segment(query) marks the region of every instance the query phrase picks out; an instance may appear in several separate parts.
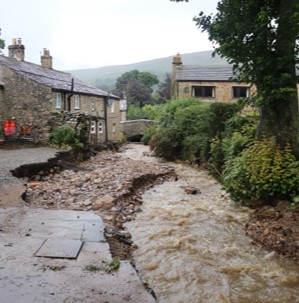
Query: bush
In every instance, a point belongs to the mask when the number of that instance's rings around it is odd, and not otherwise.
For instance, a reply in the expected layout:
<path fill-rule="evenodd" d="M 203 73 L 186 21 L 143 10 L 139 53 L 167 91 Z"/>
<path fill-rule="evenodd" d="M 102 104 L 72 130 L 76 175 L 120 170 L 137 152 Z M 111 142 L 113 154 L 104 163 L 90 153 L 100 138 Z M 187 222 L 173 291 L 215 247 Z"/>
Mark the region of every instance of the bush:
<path fill-rule="evenodd" d="M 66 148 L 75 147 L 83 147 L 83 144 L 77 139 L 75 129 L 68 125 L 62 125 L 54 130 L 51 135 L 50 137 L 50 141 L 51 143 L 60 147 Z"/>
<path fill-rule="evenodd" d="M 208 167 L 212 175 L 220 181 L 221 181 L 222 172 L 225 162 L 239 155 L 244 150 L 253 144 L 255 137 L 257 125 L 257 116 L 248 115 L 244 116 L 238 115 L 234 115 L 225 122 L 225 126 L 224 130 L 211 140 L 210 151 L 210 157 L 208 163 Z"/>
<path fill-rule="evenodd" d="M 160 156 L 164 158 L 164 154 L 170 157 L 170 149 L 176 154 L 172 157 L 199 163 L 203 163 L 207 162 L 211 155 L 210 153 L 211 143 L 214 136 L 220 137 L 225 128 L 225 122 L 235 114 L 240 108 L 233 104 L 220 103 L 210 104 L 204 103 L 197 99 L 178 99 L 167 103 L 160 108 L 162 113 L 160 123 L 160 127 L 150 145 L 157 150 L 158 147 Z M 162 137 L 170 135 L 178 142 L 168 142 L 169 139 Z M 168 150 L 163 151 L 164 148 Z"/>
<path fill-rule="evenodd" d="M 157 132 L 157 126 L 155 125 L 150 126 L 152 127 L 147 128 L 141 140 L 143 143 L 147 145 L 151 139 L 153 135 Z"/>
<path fill-rule="evenodd" d="M 127 112 L 127 120 L 134 120 L 143 119 L 147 119 L 147 115 L 144 110 L 144 109 L 137 106 L 133 104 L 129 104 Z"/>
<path fill-rule="evenodd" d="M 299 165 L 292 153 L 290 146 L 283 149 L 276 146 L 273 140 L 256 141 L 241 154 L 227 162 L 223 173 L 223 184 L 225 188 L 230 194 L 232 198 L 246 205 L 250 205 L 255 201 L 260 201 L 266 204 L 271 204 L 274 199 L 290 199 L 298 194 L 299 186 Z"/>
<path fill-rule="evenodd" d="M 181 143 L 181 139 L 180 136 L 176 130 L 172 128 L 162 128 L 153 135 L 149 143 L 151 150 L 155 150 L 155 154 L 159 157 L 161 157 L 167 160 L 174 160 L 178 158 L 180 154 L 181 146 L 180 141 Z"/>
<path fill-rule="evenodd" d="M 209 133 L 211 138 L 217 137 L 221 138 L 222 134 L 225 130 L 227 126 L 227 121 L 228 121 L 234 117 L 236 117 L 236 112 L 237 114 L 240 110 L 240 106 L 236 104 L 226 103 L 221 102 L 223 103 L 213 103 L 210 105 L 209 112 Z"/>

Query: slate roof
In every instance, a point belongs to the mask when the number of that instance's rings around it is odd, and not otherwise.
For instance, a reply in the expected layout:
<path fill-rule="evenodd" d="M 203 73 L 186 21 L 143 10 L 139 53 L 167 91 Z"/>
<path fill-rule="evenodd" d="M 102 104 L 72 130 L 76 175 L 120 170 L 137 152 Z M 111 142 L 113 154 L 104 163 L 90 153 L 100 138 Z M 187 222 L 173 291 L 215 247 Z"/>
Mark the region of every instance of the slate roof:
<path fill-rule="evenodd" d="M 179 81 L 209 81 L 222 82 L 233 81 L 234 76 L 233 71 L 231 65 L 215 65 L 211 66 L 199 65 L 182 65 L 177 68 L 176 80 Z M 296 68 L 296 73 L 299 78 L 299 68 Z"/>
<path fill-rule="evenodd" d="M 108 96 L 108 93 L 85 83 L 82 81 L 76 78 L 70 73 L 63 72 L 53 69 L 49 69 L 36 64 L 30 63 L 25 61 L 21 61 L 14 58 L 11 58 L 0 55 L 0 65 L 3 65 L 12 70 L 18 74 L 23 76 L 36 82 L 47 86 L 59 91 L 71 92 L 72 80 L 74 78 L 74 86 L 73 91 L 74 93 L 91 95 L 96 96 Z M 119 97 L 113 96 L 117 98 Z M 1 80 L 0 83 L 1 86 Z"/>
<path fill-rule="evenodd" d="M 177 68 L 176 76 L 176 80 L 179 81 L 230 81 L 233 76 L 232 66 L 228 65 L 217 65 L 213 66 L 195 65 L 182 65 Z"/>

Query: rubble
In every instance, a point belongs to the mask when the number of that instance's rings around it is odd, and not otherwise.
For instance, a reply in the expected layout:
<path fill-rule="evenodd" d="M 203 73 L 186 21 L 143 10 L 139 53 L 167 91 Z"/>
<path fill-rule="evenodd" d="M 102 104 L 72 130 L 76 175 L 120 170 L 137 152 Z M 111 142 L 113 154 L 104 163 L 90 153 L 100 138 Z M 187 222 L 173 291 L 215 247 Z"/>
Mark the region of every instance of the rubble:
<path fill-rule="evenodd" d="M 123 232 L 123 223 L 133 220 L 137 213 L 141 211 L 140 206 L 142 203 L 141 195 L 146 189 L 167 179 L 175 178 L 176 176 L 173 168 L 164 164 L 158 164 L 134 160 L 126 158 L 122 154 L 109 151 L 102 151 L 88 161 L 78 164 L 76 171 L 72 170 L 66 170 L 52 174 L 47 178 L 36 178 L 34 175 L 30 180 L 26 179 L 27 183 L 27 189 L 25 195 L 25 201 L 32 206 L 36 206 L 48 209 L 58 209 L 81 210 L 88 211 L 92 210 L 103 218 L 106 228 L 106 237 L 109 243 L 117 250 L 122 249 L 114 254 L 122 255 L 123 259 L 130 258 L 130 247 L 119 247 L 123 245 L 130 246 L 133 244 L 127 234 Z M 43 175 L 40 171 L 37 175 Z M 38 183 L 35 179 L 39 179 Z"/>

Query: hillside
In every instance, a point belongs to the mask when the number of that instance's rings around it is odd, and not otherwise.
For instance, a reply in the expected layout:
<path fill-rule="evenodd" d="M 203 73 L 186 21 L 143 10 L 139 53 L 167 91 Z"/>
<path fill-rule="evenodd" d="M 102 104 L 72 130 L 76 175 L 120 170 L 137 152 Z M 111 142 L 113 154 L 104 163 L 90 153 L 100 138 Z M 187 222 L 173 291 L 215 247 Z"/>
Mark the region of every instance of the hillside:
<path fill-rule="evenodd" d="M 156 74 L 160 81 L 164 78 L 165 74 L 171 72 L 173 56 L 168 56 L 170 57 L 161 58 L 135 63 L 124 65 L 119 65 L 107 66 L 96 68 L 88 69 L 72 70 L 68 71 L 78 78 L 97 87 L 107 91 L 111 91 L 113 89 L 116 79 L 121 75 L 126 72 L 136 69 L 140 71 L 144 71 Z M 205 51 L 201 52 L 191 53 L 181 55 L 182 57 L 183 64 L 190 65 L 221 65 L 227 63 L 223 58 L 217 57 L 211 58 L 212 51 Z"/>

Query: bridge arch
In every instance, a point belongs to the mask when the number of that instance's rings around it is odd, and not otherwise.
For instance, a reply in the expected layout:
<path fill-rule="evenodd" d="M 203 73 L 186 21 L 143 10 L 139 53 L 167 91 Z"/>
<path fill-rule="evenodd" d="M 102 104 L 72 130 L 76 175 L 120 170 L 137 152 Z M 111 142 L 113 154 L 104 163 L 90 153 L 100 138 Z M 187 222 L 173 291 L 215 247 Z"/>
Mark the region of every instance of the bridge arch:
<path fill-rule="evenodd" d="M 134 120 L 122 121 L 120 124 L 121 130 L 124 136 L 126 136 L 127 140 L 135 142 L 140 141 L 146 130 L 147 129 L 151 126 L 157 123 L 156 122 L 156 121 L 145 119 L 137 119 L 139 120 Z"/>

